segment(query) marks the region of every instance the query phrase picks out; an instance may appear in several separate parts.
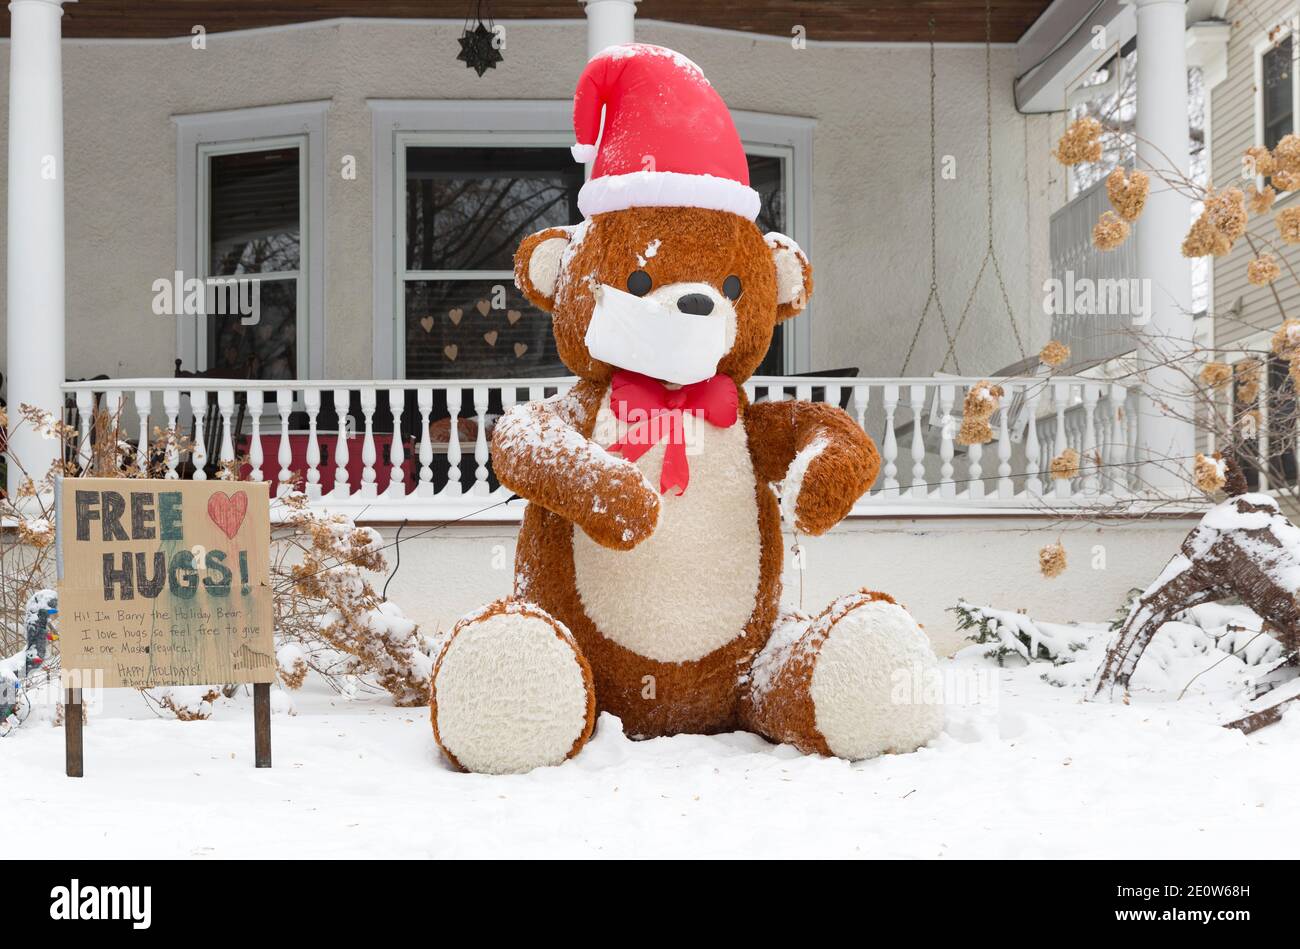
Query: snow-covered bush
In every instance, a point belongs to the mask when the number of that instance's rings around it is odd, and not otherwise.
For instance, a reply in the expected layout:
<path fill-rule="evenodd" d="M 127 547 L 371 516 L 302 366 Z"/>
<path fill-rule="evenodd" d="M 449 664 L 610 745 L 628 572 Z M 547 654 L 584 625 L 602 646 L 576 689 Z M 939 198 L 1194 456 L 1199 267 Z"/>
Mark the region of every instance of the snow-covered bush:
<path fill-rule="evenodd" d="M 281 683 L 291 690 L 300 687 L 310 671 L 320 675 L 337 690 L 345 693 L 376 687 L 390 692 L 396 705 L 414 706 L 428 703 L 433 662 L 431 644 L 395 604 L 385 601 L 366 580 L 366 573 L 385 570 L 381 536 L 375 530 L 356 526 L 350 518 L 310 510 L 302 494 L 290 494 L 276 501 L 286 506 L 285 520 L 275 539 L 272 561 L 278 672 Z"/>
<path fill-rule="evenodd" d="M 975 605 L 963 599 L 949 610 L 958 616 L 958 628 L 962 630 L 975 629 L 974 633 L 968 636 L 974 643 L 994 645 L 985 655 L 1001 663 L 1009 656 L 1017 656 L 1026 662 L 1045 660 L 1060 663 L 1072 661 L 1073 653 L 1085 647 L 1093 632 L 1071 625 L 1035 622 L 1022 613 Z"/>

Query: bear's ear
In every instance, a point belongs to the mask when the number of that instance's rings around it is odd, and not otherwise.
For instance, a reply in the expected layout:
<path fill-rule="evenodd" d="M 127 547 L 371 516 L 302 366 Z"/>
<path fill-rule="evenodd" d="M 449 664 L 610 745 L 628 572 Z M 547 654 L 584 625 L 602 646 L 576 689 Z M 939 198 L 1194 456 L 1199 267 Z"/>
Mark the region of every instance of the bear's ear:
<path fill-rule="evenodd" d="M 515 283 L 531 303 L 546 312 L 553 310 L 563 254 L 569 243 L 570 237 L 569 228 L 553 227 L 534 233 L 523 240 L 515 253 Z"/>
<path fill-rule="evenodd" d="M 796 315 L 804 309 L 813 289 L 812 268 L 807 258 L 795 242 L 782 234 L 771 232 L 764 237 L 771 250 L 776 270 L 777 288 L 777 321 L 781 322 Z"/>

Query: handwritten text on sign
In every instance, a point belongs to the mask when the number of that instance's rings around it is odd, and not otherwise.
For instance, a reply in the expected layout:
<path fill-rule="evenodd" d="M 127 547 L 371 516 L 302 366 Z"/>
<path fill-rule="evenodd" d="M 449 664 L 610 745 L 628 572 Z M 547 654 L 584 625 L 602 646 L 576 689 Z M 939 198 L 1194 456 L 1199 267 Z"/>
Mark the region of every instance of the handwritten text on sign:
<path fill-rule="evenodd" d="M 60 533 L 64 563 L 60 597 L 62 666 L 65 671 L 103 672 L 102 685 L 132 687 L 273 681 L 272 593 L 269 583 L 269 497 L 266 483 L 71 478 L 63 480 Z"/>

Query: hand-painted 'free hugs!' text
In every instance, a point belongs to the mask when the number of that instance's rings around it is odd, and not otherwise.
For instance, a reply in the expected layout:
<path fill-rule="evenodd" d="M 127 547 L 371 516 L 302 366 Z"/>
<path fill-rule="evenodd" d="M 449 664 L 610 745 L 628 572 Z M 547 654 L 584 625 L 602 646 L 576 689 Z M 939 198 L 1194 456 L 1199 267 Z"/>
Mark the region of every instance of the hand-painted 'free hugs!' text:
<path fill-rule="evenodd" d="M 274 674 L 269 566 L 269 495 L 266 483 L 249 483 L 103 479 L 64 479 L 60 539 L 63 556 L 63 669 L 103 670 L 105 686 L 144 687 L 222 682 L 270 682 Z"/>

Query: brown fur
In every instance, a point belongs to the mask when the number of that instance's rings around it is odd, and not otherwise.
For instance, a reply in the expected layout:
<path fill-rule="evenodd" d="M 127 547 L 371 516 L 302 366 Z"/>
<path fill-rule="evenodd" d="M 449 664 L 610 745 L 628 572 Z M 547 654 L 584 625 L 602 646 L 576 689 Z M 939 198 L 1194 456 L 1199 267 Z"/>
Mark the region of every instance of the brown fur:
<path fill-rule="evenodd" d="M 518 538 L 514 601 L 535 604 L 570 630 L 594 678 L 596 706 L 621 717 L 628 735 L 649 736 L 752 728 L 771 738 L 828 754 L 810 718 L 811 701 L 795 694 L 808 678 L 789 673 L 789 713 L 742 711 L 750 663 L 769 638 L 778 615 L 782 553 L 780 513 L 770 482 L 781 481 L 797 452 L 819 437 L 830 442 L 805 473 L 795 515 L 800 531 L 823 534 L 844 516 L 876 477 L 880 459 L 870 438 L 838 407 L 799 401 L 750 406 L 739 390 L 740 415 L 755 475 L 760 559 L 754 607 L 741 635 L 696 661 L 660 662 L 637 654 L 602 634 L 585 611 L 575 578 L 573 531 L 579 528 L 604 547 L 627 550 L 653 534 L 660 515 L 661 501 L 632 464 L 610 454 L 590 440 L 614 367 L 593 358 L 583 342 L 595 306 L 589 280 L 624 288 L 629 273 L 644 268 L 656 286 L 682 282 L 707 282 L 719 289 L 731 274 L 741 278 L 735 343 L 718 367 L 740 387 L 759 365 L 769 346 L 776 323 L 801 311 L 811 290 L 811 268 L 803 261 L 804 290 L 793 303 L 778 304 L 774 252 L 752 221 L 724 212 L 685 208 L 637 208 L 594 216 L 573 239 L 555 295 L 533 284 L 529 272 L 532 255 L 545 240 L 569 237 L 571 229 L 551 228 L 524 239 L 515 258 L 516 283 L 532 303 L 553 313 L 553 330 L 561 359 L 581 379 L 567 398 L 521 407 L 498 423 L 492 441 L 493 468 L 502 484 L 529 501 Z M 656 256 L 637 260 L 654 239 L 662 241 Z"/>

